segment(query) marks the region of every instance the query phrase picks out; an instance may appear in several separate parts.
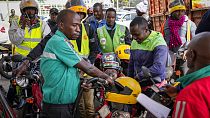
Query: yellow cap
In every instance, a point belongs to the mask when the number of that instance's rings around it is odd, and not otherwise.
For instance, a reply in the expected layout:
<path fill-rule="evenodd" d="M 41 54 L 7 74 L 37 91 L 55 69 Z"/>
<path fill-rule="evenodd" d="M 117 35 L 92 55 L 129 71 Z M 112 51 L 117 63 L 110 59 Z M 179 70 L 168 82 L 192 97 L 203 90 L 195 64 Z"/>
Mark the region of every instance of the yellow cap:
<path fill-rule="evenodd" d="M 73 6 L 69 8 L 69 9 L 74 11 L 78 13 L 79 12 L 81 12 L 87 14 L 87 8 L 84 6 Z"/>
<path fill-rule="evenodd" d="M 178 5 L 176 6 L 175 6 L 171 8 L 169 8 L 169 12 L 170 14 L 175 11 L 180 10 L 186 10 L 186 7 L 183 5 Z"/>

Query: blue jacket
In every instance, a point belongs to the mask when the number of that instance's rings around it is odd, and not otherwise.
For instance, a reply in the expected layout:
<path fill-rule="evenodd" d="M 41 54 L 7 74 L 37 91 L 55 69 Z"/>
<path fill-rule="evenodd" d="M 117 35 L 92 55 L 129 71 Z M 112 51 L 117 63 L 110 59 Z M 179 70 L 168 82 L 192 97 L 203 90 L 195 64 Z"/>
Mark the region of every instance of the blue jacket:
<path fill-rule="evenodd" d="M 165 41 L 161 33 L 153 31 L 152 31 L 148 38 L 144 40 L 141 44 L 138 44 L 136 40 L 133 40 L 131 46 L 131 52 L 129 65 L 128 70 L 128 76 L 133 77 L 138 76 L 140 79 L 140 81 L 143 77 L 144 76 L 141 68 L 142 66 L 146 66 L 150 71 L 152 75 L 152 77 L 160 77 L 162 81 L 163 80 L 165 79 L 165 73 L 167 57 L 168 53 L 168 49 Z"/>
<path fill-rule="evenodd" d="M 90 26 L 93 31 L 96 31 L 97 29 L 97 28 L 101 27 L 106 24 L 106 20 L 104 19 L 103 19 L 99 22 L 94 16 L 94 19 L 90 21 Z"/>

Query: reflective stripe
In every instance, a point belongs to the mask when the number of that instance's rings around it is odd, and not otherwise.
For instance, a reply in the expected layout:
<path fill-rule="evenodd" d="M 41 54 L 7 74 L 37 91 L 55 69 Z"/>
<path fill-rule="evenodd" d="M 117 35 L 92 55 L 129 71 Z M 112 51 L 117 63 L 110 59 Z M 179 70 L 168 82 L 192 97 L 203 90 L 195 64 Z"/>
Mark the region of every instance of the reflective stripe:
<path fill-rule="evenodd" d="M 18 46 L 17 47 L 23 50 L 25 50 L 30 51 L 31 49 L 31 48 L 20 45 Z"/>
<path fill-rule="evenodd" d="M 30 38 L 24 38 L 24 41 L 35 42 L 40 42 L 41 40 L 41 38 L 32 38 L 34 39 Z"/>
<path fill-rule="evenodd" d="M 183 118 L 185 109 L 186 102 L 184 100 L 182 103 L 182 107 L 180 115 L 180 118 Z"/>
<path fill-rule="evenodd" d="M 82 58 L 84 58 L 88 59 L 88 55 L 78 55 Z"/>
<path fill-rule="evenodd" d="M 176 107 L 175 118 L 178 118 L 178 115 L 180 107 L 181 101 L 178 101 L 176 105 Z"/>
<path fill-rule="evenodd" d="M 190 42 L 191 34 L 191 32 L 190 29 L 191 31 L 190 27 L 191 29 L 190 20 L 188 20 L 187 23 L 187 42 Z"/>
<path fill-rule="evenodd" d="M 57 59 L 55 54 L 47 52 L 43 52 L 42 57 L 45 57 L 53 59 Z"/>

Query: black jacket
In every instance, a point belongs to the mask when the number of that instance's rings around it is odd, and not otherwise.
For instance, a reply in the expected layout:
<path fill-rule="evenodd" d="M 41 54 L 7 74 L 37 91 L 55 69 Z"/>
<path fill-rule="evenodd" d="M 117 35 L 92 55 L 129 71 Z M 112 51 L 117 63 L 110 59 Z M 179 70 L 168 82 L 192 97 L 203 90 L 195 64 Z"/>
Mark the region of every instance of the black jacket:
<path fill-rule="evenodd" d="M 210 32 L 210 10 L 208 10 L 203 16 L 199 24 L 198 25 L 198 26 L 195 33 L 196 34 L 203 32 Z"/>
<path fill-rule="evenodd" d="M 57 23 L 53 21 L 52 21 L 50 18 L 47 22 L 52 32 L 56 32 L 57 28 Z"/>

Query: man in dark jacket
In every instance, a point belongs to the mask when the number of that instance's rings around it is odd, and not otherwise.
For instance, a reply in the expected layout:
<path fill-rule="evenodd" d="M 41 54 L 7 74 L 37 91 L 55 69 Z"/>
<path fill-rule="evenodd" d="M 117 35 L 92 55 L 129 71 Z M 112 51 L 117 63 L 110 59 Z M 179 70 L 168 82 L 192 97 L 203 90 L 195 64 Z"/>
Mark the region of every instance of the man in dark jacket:
<path fill-rule="evenodd" d="M 142 66 L 143 66 L 147 67 L 150 71 L 153 78 L 154 78 L 155 82 L 159 83 L 165 79 L 165 70 L 168 51 L 168 49 L 165 41 L 163 37 L 160 32 L 153 31 L 149 30 L 148 26 L 148 22 L 142 17 L 138 17 L 134 18 L 130 25 L 130 31 L 134 40 L 132 41 L 131 45 L 130 56 L 130 60 L 128 70 L 128 76 L 133 77 L 139 81 L 141 86 L 147 86 L 152 84 L 151 80 L 146 79 L 144 73 L 143 75 Z"/>
<path fill-rule="evenodd" d="M 57 29 L 57 23 L 56 22 L 57 16 L 59 12 L 57 8 L 54 8 L 50 9 L 50 15 L 49 13 L 50 18 L 47 22 L 52 32 L 55 32 Z"/>
<path fill-rule="evenodd" d="M 210 19 L 210 10 L 208 10 L 203 16 L 199 24 L 198 25 L 198 26 L 195 33 L 196 34 L 206 31 L 208 31 L 209 33 L 210 29 L 210 21 L 209 23 Z"/>

